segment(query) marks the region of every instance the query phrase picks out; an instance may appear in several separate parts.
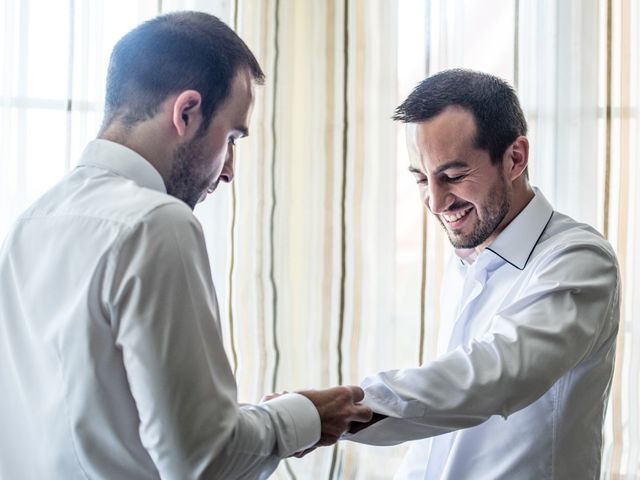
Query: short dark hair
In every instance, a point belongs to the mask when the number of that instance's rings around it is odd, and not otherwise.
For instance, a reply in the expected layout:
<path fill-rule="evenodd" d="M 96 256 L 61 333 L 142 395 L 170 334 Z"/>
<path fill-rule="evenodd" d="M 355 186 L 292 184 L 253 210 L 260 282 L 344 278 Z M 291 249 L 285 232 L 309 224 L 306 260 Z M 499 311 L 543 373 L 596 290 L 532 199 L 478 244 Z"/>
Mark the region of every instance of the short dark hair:
<path fill-rule="evenodd" d="M 154 116 L 158 111 L 161 104 L 170 94 L 190 89 L 198 91 L 202 97 L 203 128 L 207 127 L 217 109 L 228 97 L 233 79 L 240 69 L 246 68 L 258 84 L 264 82 L 264 74 L 258 62 L 247 46 L 233 30 L 216 17 L 202 12 L 175 12 L 156 17 L 140 25 L 121 38 L 115 46 L 111 55 L 107 78 L 105 108 L 105 126 L 118 117 L 125 125 L 130 126 Z"/>
<path fill-rule="evenodd" d="M 488 74 L 464 69 L 452 69 L 440 72 L 422 81 L 396 110 L 393 119 L 407 123 L 415 123 L 428 120 L 438 115 L 447 107 L 456 106 L 466 109 L 473 114 L 477 128 L 476 147 L 487 150 L 493 163 L 499 163 L 508 146 L 518 137 L 527 133 L 527 123 L 515 91 L 506 81 Z"/>

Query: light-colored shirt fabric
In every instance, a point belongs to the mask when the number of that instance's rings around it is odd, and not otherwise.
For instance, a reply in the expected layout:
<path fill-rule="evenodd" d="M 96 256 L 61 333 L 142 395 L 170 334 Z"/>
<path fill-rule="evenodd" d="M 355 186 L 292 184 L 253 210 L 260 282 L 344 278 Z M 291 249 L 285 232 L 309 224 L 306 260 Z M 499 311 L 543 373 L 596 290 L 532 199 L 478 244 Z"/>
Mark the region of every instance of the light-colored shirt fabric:
<path fill-rule="evenodd" d="M 612 375 L 619 316 L 619 274 L 613 248 L 595 230 L 553 210 L 537 189 L 535 196 L 489 247 L 476 257 L 463 250 L 452 256 L 444 276 L 441 307 L 443 311 L 439 348 L 443 353 L 420 367 L 386 371 L 364 379 L 365 404 L 390 417 L 346 438 L 373 445 L 389 445 L 417 438 L 395 478 L 418 480 L 489 480 L 598 479 L 600 472 L 602 428 Z"/>
<path fill-rule="evenodd" d="M 76 168 L 21 216 L 0 248 L 0 479 L 201 479 L 265 478 L 275 468 L 279 459 L 314 444 L 320 437 L 320 421 L 314 405 L 303 395 L 289 394 L 255 406 L 237 407 L 235 382 L 223 348 L 217 303 L 201 226 L 186 204 L 166 194 L 161 176 L 144 158 L 123 146 L 99 139 L 89 144 Z"/>

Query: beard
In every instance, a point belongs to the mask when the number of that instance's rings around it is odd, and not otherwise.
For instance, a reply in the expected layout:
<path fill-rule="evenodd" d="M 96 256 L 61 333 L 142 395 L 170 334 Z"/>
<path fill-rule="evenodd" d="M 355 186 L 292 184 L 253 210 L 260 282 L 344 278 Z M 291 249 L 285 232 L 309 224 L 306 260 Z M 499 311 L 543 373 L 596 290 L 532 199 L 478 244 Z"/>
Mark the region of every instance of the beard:
<path fill-rule="evenodd" d="M 463 249 L 474 248 L 484 243 L 496 230 L 510 210 L 512 201 L 511 197 L 511 193 L 508 189 L 506 180 L 501 174 L 496 185 L 492 189 L 487 199 L 483 204 L 478 206 L 479 211 L 476 211 L 476 219 L 471 233 L 464 235 L 459 231 L 451 230 L 446 227 L 445 223 L 439 215 L 436 216 L 445 230 L 452 245 L 458 249 Z"/>
<path fill-rule="evenodd" d="M 179 146 L 174 153 L 174 160 L 169 179 L 166 186 L 167 193 L 185 202 L 193 210 L 195 206 L 211 185 L 211 179 L 207 177 L 201 172 L 197 171 L 197 166 L 203 164 L 202 159 L 204 157 L 201 143 L 197 137 L 189 142 Z"/>

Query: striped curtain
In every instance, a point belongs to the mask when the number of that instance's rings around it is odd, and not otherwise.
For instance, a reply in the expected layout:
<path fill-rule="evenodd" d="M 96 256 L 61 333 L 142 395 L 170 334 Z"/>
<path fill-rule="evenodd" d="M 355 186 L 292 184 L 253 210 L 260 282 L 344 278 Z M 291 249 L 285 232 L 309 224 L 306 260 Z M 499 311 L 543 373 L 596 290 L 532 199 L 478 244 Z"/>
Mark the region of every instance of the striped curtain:
<path fill-rule="evenodd" d="M 422 77 L 446 68 L 462 66 L 498 74 L 517 86 L 531 128 L 531 179 L 559 209 L 595 226 L 609 238 L 618 253 L 623 279 L 623 309 L 611 403 L 606 423 L 603 479 L 640 479 L 640 379 L 634 368 L 640 361 L 640 291 L 640 177 L 638 156 L 640 93 L 640 4 L 634 0 L 132 0 L 51 1 L 43 0 L 0 0 L 0 238 L 16 215 L 73 165 L 86 142 L 96 135 L 101 117 L 107 59 L 114 42 L 128 29 L 160 12 L 191 8 L 214 13 L 232 25 L 256 53 L 267 74 L 267 84 L 259 89 L 249 138 L 239 143 L 236 179 L 195 210 L 205 230 L 220 305 L 227 352 L 238 381 L 240 401 L 257 402 L 264 393 L 358 382 L 366 375 L 381 369 L 414 366 L 438 355 L 439 280 L 449 247 L 439 225 L 424 213 L 407 166 L 403 128 L 389 120 L 394 108 Z M 376 448 L 345 443 L 281 463 L 274 479 L 389 479 L 407 447 Z"/>
<path fill-rule="evenodd" d="M 401 219 L 396 206 L 397 130 L 389 118 L 397 101 L 397 5 L 391 2 L 354 2 L 281 0 L 277 1 L 238 2 L 238 30 L 262 61 L 268 80 L 259 97 L 248 148 L 239 149 L 236 180 L 231 193 L 232 209 L 226 319 L 240 390 L 245 400 L 256 400 L 265 391 L 358 383 L 365 373 L 402 361 L 406 366 L 418 362 L 418 346 L 412 329 L 419 326 L 411 304 L 397 309 L 399 294 L 418 306 L 417 288 L 400 275 L 396 257 L 399 222 L 420 223 L 422 216 L 416 193 L 412 191 L 414 217 Z M 391 453 L 345 445 L 320 450 L 302 460 L 286 461 L 275 478 L 371 478 L 373 472 L 389 472 Z M 399 277 L 406 289 L 395 288 Z"/>

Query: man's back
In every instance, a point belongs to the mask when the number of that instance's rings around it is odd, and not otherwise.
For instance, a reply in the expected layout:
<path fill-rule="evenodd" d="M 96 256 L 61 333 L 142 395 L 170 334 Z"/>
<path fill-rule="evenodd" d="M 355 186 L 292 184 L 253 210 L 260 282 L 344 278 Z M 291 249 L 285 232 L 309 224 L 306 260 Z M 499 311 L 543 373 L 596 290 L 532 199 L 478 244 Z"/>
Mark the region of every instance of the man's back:
<path fill-rule="evenodd" d="M 2 381 L 3 389 L 0 412 L 3 431 L 13 433 L 2 437 L 2 467 L 14 477 L 18 471 L 25 474 L 19 478 L 41 478 L 46 473 L 65 472 L 66 478 L 102 476 L 107 472 L 114 478 L 156 478 L 157 474 L 149 455 L 140 442 L 136 406 L 130 393 L 121 351 L 114 340 L 115 332 L 104 303 L 105 273 L 110 269 L 119 240 L 151 215 L 159 219 L 167 212 L 184 210 L 185 215 L 190 215 L 188 208 L 179 201 L 148 188 L 142 188 L 130 179 L 90 166 L 81 166 L 72 172 L 39 200 L 19 218 L 0 251 L 0 281 L 2 288 L 0 311 Z M 126 468 L 120 473 L 117 466 L 124 464 Z"/>
<path fill-rule="evenodd" d="M 165 194 L 163 179 L 150 163 L 131 149 L 105 140 L 95 140 L 86 148 L 78 167 L 19 218 L 0 252 L 0 386 L 7 394 L 0 397 L 0 477 L 14 479 L 71 478 L 263 478 L 275 469 L 279 460 L 318 442 L 320 419 L 314 402 L 303 394 L 287 394 L 261 404 L 238 407 L 235 381 L 223 347 L 216 299 L 201 227 L 186 203 Z M 331 401 L 342 394 L 353 404 L 350 387 L 318 392 Z M 338 421 L 346 426 L 350 413 Z"/>

